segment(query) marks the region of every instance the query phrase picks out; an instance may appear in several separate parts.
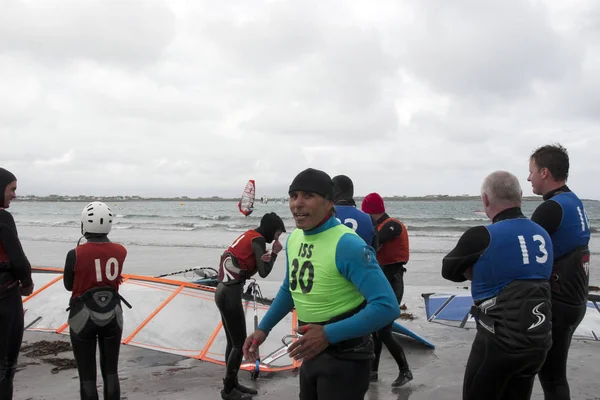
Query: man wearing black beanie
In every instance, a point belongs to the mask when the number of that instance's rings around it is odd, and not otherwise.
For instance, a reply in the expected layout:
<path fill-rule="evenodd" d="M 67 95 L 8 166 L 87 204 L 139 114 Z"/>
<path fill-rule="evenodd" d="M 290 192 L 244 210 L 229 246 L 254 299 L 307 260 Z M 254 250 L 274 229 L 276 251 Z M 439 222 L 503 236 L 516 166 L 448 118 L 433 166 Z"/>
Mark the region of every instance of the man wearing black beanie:
<path fill-rule="evenodd" d="M 33 290 L 33 283 L 31 277 L 31 266 L 23 251 L 12 215 L 6 210 L 10 205 L 11 200 L 16 198 L 16 190 L 17 186 L 16 177 L 4 168 L 0 168 L 0 399 L 9 400 L 13 399 L 13 381 L 22 340 L 24 324 L 23 306 L 21 296 L 29 296 Z"/>
<path fill-rule="evenodd" d="M 290 357 L 303 361 L 300 370 L 300 399 L 363 400 L 369 387 L 370 361 L 374 358 L 373 343 L 369 334 L 393 322 L 401 314 L 394 294 L 378 264 L 373 248 L 368 245 L 350 228 L 340 223 L 334 215 L 333 194 L 334 185 L 328 174 L 319 170 L 309 168 L 296 175 L 289 188 L 289 206 L 297 227 L 289 236 L 286 247 L 287 272 L 280 290 L 256 331 L 247 338 L 244 344 L 244 356 L 251 361 L 256 361 L 258 349 L 274 326 L 295 308 L 298 319 L 297 333 L 303 335 L 288 347 Z"/>

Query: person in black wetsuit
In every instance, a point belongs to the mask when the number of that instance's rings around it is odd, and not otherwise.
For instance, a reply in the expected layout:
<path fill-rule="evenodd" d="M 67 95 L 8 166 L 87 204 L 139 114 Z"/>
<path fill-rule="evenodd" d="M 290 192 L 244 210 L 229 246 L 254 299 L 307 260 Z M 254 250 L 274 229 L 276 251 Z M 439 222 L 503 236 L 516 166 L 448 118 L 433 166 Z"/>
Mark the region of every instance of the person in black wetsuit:
<path fill-rule="evenodd" d="M 407 271 L 404 267 L 409 259 L 409 242 L 407 229 L 399 220 L 390 217 L 385 211 L 384 201 L 378 193 L 370 193 L 363 199 L 361 207 L 364 212 L 372 216 L 376 224 L 375 228 L 377 239 L 376 256 L 381 267 L 396 296 L 399 306 L 402 301 L 404 290 L 403 274 Z M 392 330 L 393 324 L 389 324 L 373 334 L 375 357 L 371 364 L 371 373 L 370 380 L 375 383 L 378 379 L 378 370 L 382 348 L 384 344 L 398 365 L 399 374 L 392 384 L 393 387 L 402 386 L 411 381 L 413 377 L 402 346 L 399 341 L 394 335 Z"/>
<path fill-rule="evenodd" d="M 588 293 L 590 252 L 588 246 L 590 238 L 589 220 L 582 201 L 572 192 L 566 184 L 569 170 L 569 157 L 566 149 L 559 145 L 541 146 L 532 153 L 529 163 L 529 178 L 534 193 L 543 196 L 544 201 L 534 212 L 531 219 L 543 227 L 551 235 L 555 257 L 551 280 L 552 292 L 552 329 L 553 345 L 539 374 L 539 378 L 544 391 L 546 400 L 570 400 L 570 392 L 566 374 L 568 353 L 573 333 L 585 316 Z"/>
<path fill-rule="evenodd" d="M 282 232 L 286 232 L 284 224 L 280 217 L 275 213 L 271 212 L 264 215 L 258 228 L 247 231 L 236 239 L 221 256 L 218 277 L 218 283 L 215 295 L 215 302 L 220 312 L 227 340 L 227 345 L 225 354 L 226 366 L 226 374 L 224 380 L 224 387 L 220 394 L 223 399 L 250 399 L 251 395 L 258 394 L 256 390 L 241 385 L 238 381 L 238 372 L 243 356 L 242 349 L 246 336 L 246 321 L 242 303 L 242 294 L 245 281 L 257 272 L 263 278 L 267 277 L 271 271 L 282 246 L 278 239 Z M 272 250 L 267 252 L 265 243 L 273 243 Z"/>
<path fill-rule="evenodd" d="M 16 370 L 18 355 L 21 347 L 24 325 L 24 314 L 21 296 L 27 296 L 32 293 L 34 286 L 31 275 L 31 266 L 22 248 L 17 232 L 15 222 L 12 216 L 6 209 L 10 207 L 10 202 L 16 197 L 17 181 L 15 176 L 5 169 L 0 168 L 0 399 L 9 400 L 13 399 L 13 381 Z"/>
<path fill-rule="evenodd" d="M 103 382 L 105 400 L 120 400 L 120 387 L 118 375 L 118 363 L 123 325 L 123 317 L 120 298 L 118 292 L 119 286 L 122 282 L 122 271 L 127 252 L 121 244 L 111 242 L 107 236 L 111 229 L 114 215 L 110 208 L 102 202 L 92 202 L 85 207 L 81 216 L 81 231 L 87 241 L 68 252 L 64 269 L 63 282 L 66 289 L 72 292 L 69 314 L 70 339 L 79 375 L 81 400 L 98 400 L 96 384 L 96 350 L 97 344 L 100 352 L 100 366 Z"/>
<path fill-rule="evenodd" d="M 482 198 L 486 214 L 492 221 L 492 225 L 472 227 L 461 236 L 456 247 L 445 256 L 442 263 L 442 277 L 454 282 L 472 280 L 471 291 L 474 302 L 471 312 L 477 322 L 477 331 L 465 371 L 463 387 L 463 400 L 495 399 L 512 400 L 530 399 L 535 377 L 542 365 L 552 342 L 551 330 L 550 277 L 553 259 L 552 241 L 544 229 L 524 216 L 521 211 L 521 188 L 516 177 L 508 172 L 497 171 L 486 177 L 482 187 Z"/>

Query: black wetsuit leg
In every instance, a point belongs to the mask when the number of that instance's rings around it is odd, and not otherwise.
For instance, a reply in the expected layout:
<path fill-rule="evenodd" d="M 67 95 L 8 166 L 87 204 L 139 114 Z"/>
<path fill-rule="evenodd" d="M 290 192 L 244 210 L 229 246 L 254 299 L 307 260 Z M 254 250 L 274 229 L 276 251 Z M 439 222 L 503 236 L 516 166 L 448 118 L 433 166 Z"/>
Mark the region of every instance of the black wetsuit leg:
<path fill-rule="evenodd" d="M 92 321 L 88 321 L 86 325 L 78 335 L 70 328 L 70 338 L 72 347 L 78 370 L 80 385 L 80 400 L 98 400 L 98 395 L 96 385 L 96 378 L 97 374 L 96 365 L 96 345 L 97 341 L 96 334 L 96 326 Z"/>
<path fill-rule="evenodd" d="M 530 400 L 535 377 L 539 371 L 547 353 L 545 350 L 511 353 L 506 352 L 490 339 L 487 335 L 477 332 L 472 347 L 465 372 L 463 386 L 463 400 L 495 399 L 504 400 Z"/>
<path fill-rule="evenodd" d="M 391 323 L 373 334 L 375 358 L 371 363 L 371 371 L 378 371 L 379 362 L 382 349 L 382 344 L 386 346 L 397 364 L 400 372 L 405 372 L 409 370 L 409 366 L 403 349 L 398 339 L 394 336 Z"/>
<path fill-rule="evenodd" d="M 400 372 L 407 372 L 409 368 L 403 348 L 397 338 L 393 336 L 392 324 L 389 324 L 372 335 L 374 343 L 374 349 L 375 357 L 371 364 L 371 370 L 375 372 L 378 371 L 379 362 L 383 345 L 387 347 L 398 366 Z M 394 264 L 392 265 L 383 267 L 384 274 L 390 283 L 396 295 L 399 304 L 401 304 L 404 290 L 403 279 L 404 268 L 402 264 Z"/>
<path fill-rule="evenodd" d="M 588 307 L 584 304 L 581 306 L 573 306 L 553 300 L 552 303 L 552 346 L 548 353 L 545 361 L 539 373 L 540 382 L 544 391 L 544 396 L 545 400 L 570 400 L 570 391 L 567 379 L 567 362 L 569 349 L 574 332 L 584 317 Z"/>
<path fill-rule="evenodd" d="M 405 271 L 404 263 L 399 263 L 395 264 L 389 265 L 383 267 L 382 269 L 396 296 L 399 305 L 401 304 L 403 296 L 404 290 L 403 276 Z"/>
<path fill-rule="evenodd" d="M 226 342 L 225 361 L 227 361 L 228 360 L 231 354 L 233 340 L 229 331 L 226 327 L 223 316 L 221 314 L 222 323 L 223 321 L 223 326 L 226 337 Z"/>
<path fill-rule="evenodd" d="M 246 320 L 242 304 L 242 298 L 243 284 L 239 283 L 228 285 L 219 282 L 215 295 L 215 301 L 220 313 L 227 338 L 227 342 L 228 355 L 226 359 L 226 373 L 224 381 L 224 389 L 227 394 L 234 388 L 243 356 L 242 348 L 247 335 L 246 328 Z"/>
<path fill-rule="evenodd" d="M 334 357 L 325 351 L 314 358 L 303 362 L 300 368 L 300 400 L 363 400 L 369 387 L 369 372 L 370 366 L 369 360 L 342 360 Z"/>
<path fill-rule="evenodd" d="M 80 400 L 99 400 L 96 385 L 97 370 L 96 361 L 96 343 L 98 343 L 100 351 L 100 365 L 103 379 L 105 400 L 116 400 L 120 398 L 120 387 L 118 377 L 118 361 L 121 342 L 122 330 L 116 319 L 102 327 L 96 325 L 93 321 L 89 320 L 83 329 L 77 334 L 71 328 L 70 333 L 71 342 L 78 370 L 80 382 Z"/>
<path fill-rule="evenodd" d="M 122 329 L 118 324 L 116 318 L 110 323 L 103 327 L 99 327 L 98 332 L 98 342 L 100 353 L 100 367 L 104 385 L 104 400 L 116 400 L 120 399 L 120 384 L 118 374 L 118 365 L 122 334 Z"/>
<path fill-rule="evenodd" d="M 15 286 L 0 293 L 0 395 L 0 399 L 5 400 L 12 400 L 13 396 L 13 381 L 16 370 L 18 357 L 22 341 L 24 325 L 23 306 L 19 286 Z"/>

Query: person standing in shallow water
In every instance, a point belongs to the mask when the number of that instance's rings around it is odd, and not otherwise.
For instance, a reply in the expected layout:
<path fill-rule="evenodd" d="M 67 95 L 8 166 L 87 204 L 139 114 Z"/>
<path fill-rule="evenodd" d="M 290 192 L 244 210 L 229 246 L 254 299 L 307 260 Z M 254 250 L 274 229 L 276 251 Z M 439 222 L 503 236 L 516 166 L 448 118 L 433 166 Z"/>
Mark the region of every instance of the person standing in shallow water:
<path fill-rule="evenodd" d="M 504 171 L 496 171 L 485 178 L 482 187 L 482 200 L 486 214 L 492 220 L 492 225 L 472 227 L 461 236 L 455 248 L 446 255 L 442 262 L 442 277 L 454 282 L 472 281 L 471 292 L 474 303 L 470 311 L 477 322 L 477 331 L 467 363 L 463 385 L 463 400 L 495 399 L 510 400 L 530 400 L 535 377 L 540 370 L 552 343 L 551 324 L 551 292 L 549 280 L 553 261 L 553 251 L 550 236 L 542 227 L 525 217 L 521 211 L 522 191 L 516 176 Z"/>
<path fill-rule="evenodd" d="M 0 400 L 13 400 L 13 383 L 23 336 L 24 322 L 23 304 L 21 296 L 28 296 L 33 292 L 34 286 L 31 275 L 31 266 L 22 248 L 17 232 L 15 222 L 12 216 L 7 210 L 10 206 L 11 201 L 16 198 L 17 180 L 13 174 L 4 168 L 0 168 Z"/>
<path fill-rule="evenodd" d="M 591 236 L 589 220 L 582 201 L 566 186 L 569 170 L 569 157 L 566 149 L 559 145 L 548 145 L 536 149 L 530 157 L 528 178 L 535 194 L 543 196 L 544 202 L 537 207 L 530 219 L 543 227 L 550 235 L 555 258 L 551 277 L 552 297 L 552 346 L 540 371 L 539 376 L 546 400 L 567 400 L 571 399 L 567 376 L 567 362 L 572 336 L 586 314 L 588 294 L 590 253 L 588 245 Z"/>
<path fill-rule="evenodd" d="M 288 347 L 289 356 L 302 362 L 300 369 L 300 400 L 326 399 L 331 400 L 363 400 L 368 389 L 370 362 L 373 358 L 373 345 L 369 334 L 388 324 L 399 316 L 399 308 L 389 285 L 377 263 L 373 249 L 351 229 L 339 222 L 334 215 L 333 194 L 333 181 L 325 172 L 310 168 L 298 173 L 289 187 L 289 206 L 297 228 L 289 235 L 286 247 L 286 276 L 272 304 L 255 332 L 248 336 L 244 344 L 244 356 L 251 361 L 256 361 L 258 348 L 265 340 L 271 329 L 296 307 L 299 328 L 297 332 L 303 335 Z"/>
<path fill-rule="evenodd" d="M 69 315 L 68 320 L 72 347 L 79 375 L 81 400 L 98 400 L 96 382 L 97 377 L 96 358 L 96 348 L 99 348 L 101 373 L 103 382 L 105 400 L 120 400 L 120 386 L 118 374 L 118 363 L 123 327 L 123 312 L 121 306 L 121 298 L 118 291 L 123 280 L 122 275 L 123 266 L 127 253 L 125 247 L 120 244 L 111 242 L 108 238 L 115 216 L 110 208 L 102 202 L 92 202 L 85 207 L 81 215 L 81 232 L 87 242 L 71 250 L 67 254 L 64 270 L 63 281 L 65 288 L 72 293 L 69 303 Z"/>
<path fill-rule="evenodd" d="M 403 274 L 407 271 L 404 267 L 409 259 L 409 244 L 407 228 L 399 220 L 390 217 L 385 211 L 384 201 L 378 193 L 369 193 L 363 200 L 361 205 L 362 211 L 372 216 L 376 223 L 377 249 L 377 259 L 388 281 L 395 293 L 398 305 L 402 302 L 404 287 Z M 373 334 L 375 349 L 375 358 L 371 364 L 371 374 L 370 379 L 373 383 L 378 380 L 378 368 L 383 344 L 387 347 L 398 366 L 399 374 L 392 384 L 393 387 L 402 386 L 411 381 L 413 377 L 402 346 L 393 333 L 393 324 L 391 323 Z"/>
<path fill-rule="evenodd" d="M 267 277 L 271 272 L 282 246 L 279 240 L 279 236 L 286 231 L 282 220 L 275 212 L 263 214 L 259 227 L 247 231 L 234 240 L 227 250 L 222 254 L 219 266 L 217 289 L 215 295 L 215 301 L 220 313 L 227 340 L 227 345 L 225 354 L 226 366 L 226 373 L 223 382 L 224 386 L 221 395 L 222 399 L 230 400 L 249 399 L 253 395 L 257 394 L 257 390 L 241 385 L 238 380 L 238 373 L 242 360 L 242 348 L 247 334 L 245 313 L 242 304 L 242 294 L 245 281 L 257 273 L 263 278 Z M 266 251 L 266 243 L 273 243 L 271 252 Z"/>

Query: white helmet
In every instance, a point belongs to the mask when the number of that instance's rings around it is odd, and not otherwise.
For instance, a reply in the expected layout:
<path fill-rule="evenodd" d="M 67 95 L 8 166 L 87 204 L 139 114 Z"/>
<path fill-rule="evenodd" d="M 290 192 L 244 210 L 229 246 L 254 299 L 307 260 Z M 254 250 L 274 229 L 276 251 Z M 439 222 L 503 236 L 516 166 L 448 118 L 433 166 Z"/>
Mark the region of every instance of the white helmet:
<path fill-rule="evenodd" d="M 107 234 L 111 231 L 113 216 L 113 212 L 105 203 L 96 201 L 88 204 L 84 209 L 81 216 L 82 228 L 82 234 L 88 233 L 101 234 Z"/>

